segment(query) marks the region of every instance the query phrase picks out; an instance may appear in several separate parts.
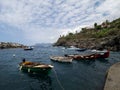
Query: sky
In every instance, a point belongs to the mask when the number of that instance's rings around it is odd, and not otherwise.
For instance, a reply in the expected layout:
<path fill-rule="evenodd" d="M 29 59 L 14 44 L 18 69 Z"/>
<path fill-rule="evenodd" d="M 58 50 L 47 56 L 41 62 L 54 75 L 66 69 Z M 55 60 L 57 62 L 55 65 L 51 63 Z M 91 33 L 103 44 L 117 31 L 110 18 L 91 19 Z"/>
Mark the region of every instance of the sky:
<path fill-rule="evenodd" d="M 61 35 L 65 35 L 69 33 L 69 32 L 73 32 L 80 31 L 82 27 L 88 27 L 94 25 L 95 22 L 99 24 L 106 20 L 107 20 L 111 21 L 120 17 L 120 0 L 0 0 L 0 42 L 15 42 L 27 45 L 32 45 L 38 43 L 55 43 L 60 36 Z"/>

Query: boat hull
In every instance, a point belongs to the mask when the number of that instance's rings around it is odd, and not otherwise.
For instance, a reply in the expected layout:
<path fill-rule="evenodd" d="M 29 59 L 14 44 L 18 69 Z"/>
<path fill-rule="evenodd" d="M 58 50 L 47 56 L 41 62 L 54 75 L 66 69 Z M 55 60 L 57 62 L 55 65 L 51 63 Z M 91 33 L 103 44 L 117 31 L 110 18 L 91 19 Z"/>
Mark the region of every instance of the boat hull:
<path fill-rule="evenodd" d="M 109 56 L 109 51 L 103 54 L 99 53 L 101 54 L 97 53 L 99 54 L 96 54 L 96 58 L 108 58 Z"/>
<path fill-rule="evenodd" d="M 33 50 L 33 48 L 26 48 L 24 49 L 25 51 L 29 50 Z"/>
<path fill-rule="evenodd" d="M 19 64 L 20 68 L 19 69 L 24 72 L 36 74 L 47 74 L 48 75 L 53 67 L 52 65 L 40 63 L 34 62 L 26 61 L 24 62 L 23 62 Z"/>
<path fill-rule="evenodd" d="M 94 54 L 90 54 L 92 55 L 68 55 L 68 57 L 71 57 L 75 60 L 89 60 L 96 59 L 96 55 Z"/>
<path fill-rule="evenodd" d="M 92 52 L 96 53 L 95 54 L 97 59 L 98 58 L 108 58 L 110 54 L 110 51 L 108 50 L 98 51 L 100 50 L 96 50 Z"/>
<path fill-rule="evenodd" d="M 56 56 L 51 56 L 50 59 L 54 61 L 62 62 L 71 63 L 73 59 L 74 58 L 68 57 Z"/>
<path fill-rule="evenodd" d="M 67 55 L 67 57 L 71 57 L 75 60 L 82 60 L 80 59 L 84 60 L 82 59 L 87 60 L 95 59 L 104 58 L 108 58 L 110 53 L 109 51 L 104 51 L 106 52 L 102 51 L 97 52 L 99 51 L 92 53 L 93 54 L 89 54 L 83 55 L 85 54 L 81 55 L 77 54 L 79 55 Z"/>
<path fill-rule="evenodd" d="M 21 64 L 20 69 L 21 71 L 29 73 L 38 74 L 44 74 L 48 75 L 50 73 L 51 69 L 50 67 L 46 68 L 40 68 L 34 67 L 30 67 L 22 66 Z"/>

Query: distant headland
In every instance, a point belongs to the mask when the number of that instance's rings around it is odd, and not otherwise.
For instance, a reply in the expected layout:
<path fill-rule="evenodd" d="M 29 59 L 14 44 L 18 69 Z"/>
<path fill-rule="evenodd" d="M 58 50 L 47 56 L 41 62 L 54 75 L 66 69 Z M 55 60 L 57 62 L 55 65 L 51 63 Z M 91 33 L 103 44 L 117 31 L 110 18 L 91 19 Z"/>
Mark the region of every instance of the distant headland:
<path fill-rule="evenodd" d="M 62 46 L 66 47 L 75 46 L 81 48 L 94 49 L 98 49 L 102 48 L 104 49 L 108 49 L 112 51 L 120 51 L 120 18 L 119 18 L 115 20 L 111 22 L 110 22 L 107 20 L 99 25 L 96 23 L 94 23 L 94 27 L 89 27 L 81 28 L 83 29 L 79 32 L 75 31 L 77 32 L 75 34 L 71 33 L 67 34 L 69 35 L 64 36 L 60 36 L 60 38 L 56 41 L 58 42 L 54 43 L 54 46 Z"/>
<path fill-rule="evenodd" d="M 0 49 L 15 48 L 23 48 L 28 47 L 22 44 L 10 42 L 0 42 Z"/>

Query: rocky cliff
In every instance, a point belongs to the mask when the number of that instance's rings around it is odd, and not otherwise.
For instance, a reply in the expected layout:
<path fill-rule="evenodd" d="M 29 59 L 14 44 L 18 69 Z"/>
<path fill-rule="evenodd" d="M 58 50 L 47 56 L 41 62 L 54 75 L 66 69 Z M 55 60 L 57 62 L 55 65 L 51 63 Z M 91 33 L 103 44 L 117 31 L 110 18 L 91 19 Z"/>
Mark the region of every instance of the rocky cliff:
<path fill-rule="evenodd" d="M 54 45 L 57 46 L 66 46 L 64 47 L 75 46 L 81 48 L 96 49 L 101 49 L 99 48 L 108 49 L 114 51 L 120 51 L 120 18 L 117 19 L 111 22 L 107 22 L 109 21 L 107 20 L 101 24 L 99 25 L 98 25 L 95 23 L 93 28 L 82 28 L 82 31 L 78 33 L 72 34 L 74 33 L 69 33 L 68 35 L 60 37 Z"/>
<path fill-rule="evenodd" d="M 0 49 L 13 48 L 25 48 L 26 46 L 22 44 L 15 43 L 9 42 L 0 42 Z"/>

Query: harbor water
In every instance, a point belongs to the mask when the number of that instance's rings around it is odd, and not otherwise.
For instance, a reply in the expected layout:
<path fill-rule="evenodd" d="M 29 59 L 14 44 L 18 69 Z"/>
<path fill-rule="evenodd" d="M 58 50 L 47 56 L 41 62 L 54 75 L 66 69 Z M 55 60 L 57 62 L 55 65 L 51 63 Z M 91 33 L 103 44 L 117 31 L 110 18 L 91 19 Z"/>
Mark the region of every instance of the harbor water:
<path fill-rule="evenodd" d="M 62 56 L 65 54 L 77 54 L 82 52 L 78 52 L 73 49 L 65 49 L 61 47 L 53 47 L 50 45 L 46 46 L 42 45 L 44 46 L 34 47 L 34 49 L 29 51 L 24 51 L 24 50 L 20 48 L 16 49 L 1 49 L 0 52 L 0 90 L 103 90 L 104 85 L 105 81 L 105 76 L 107 71 L 111 65 L 115 63 L 120 61 L 120 52 L 110 52 L 110 57 L 105 59 L 88 60 L 82 61 L 79 60 L 79 61 L 74 60 L 72 63 L 63 63 L 55 62 L 50 60 L 50 56 Z M 30 75 L 26 73 L 21 72 L 19 69 L 19 63 L 23 60 L 21 59 L 25 58 L 30 61 L 46 63 L 47 64 L 51 64 L 55 67 L 51 70 L 51 73 L 47 76 L 42 76 Z"/>

